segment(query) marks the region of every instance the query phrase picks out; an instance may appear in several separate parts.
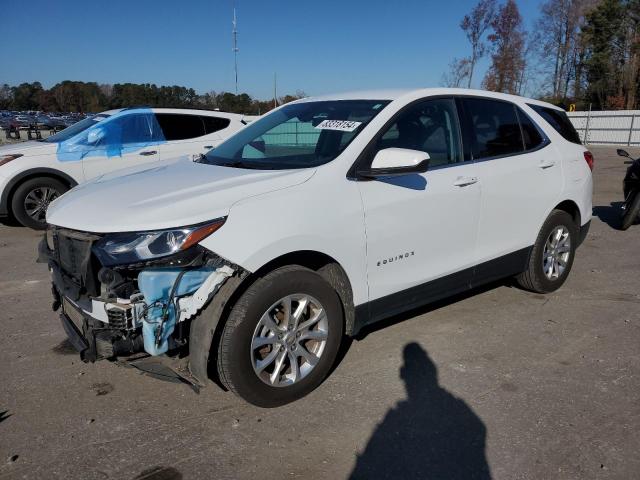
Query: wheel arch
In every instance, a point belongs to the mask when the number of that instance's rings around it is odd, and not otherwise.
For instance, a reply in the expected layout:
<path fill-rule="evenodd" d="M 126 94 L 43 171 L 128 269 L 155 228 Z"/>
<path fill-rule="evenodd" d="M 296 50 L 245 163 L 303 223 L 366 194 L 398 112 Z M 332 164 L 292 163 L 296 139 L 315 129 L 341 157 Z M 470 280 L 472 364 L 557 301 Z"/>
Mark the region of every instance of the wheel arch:
<path fill-rule="evenodd" d="M 267 262 L 246 278 L 242 286 L 245 290 L 256 278 L 263 276 L 272 271 L 280 267 L 287 265 L 299 265 L 315 271 L 321 275 L 337 292 L 342 305 L 345 322 L 345 333 L 351 335 L 354 329 L 355 317 L 355 310 L 353 300 L 353 292 L 351 282 L 345 270 L 339 262 L 331 256 L 325 253 L 313 250 L 298 250 L 281 255 Z"/>
<path fill-rule="evenodd" d="M 227 281 L 205 309 L 207 313 L 196 317 L 191 327 L 190 340 L 190 371 L 202 385 L 206 385 L 206 378 L 210 379 L 219 386 L 226 389 L 220 380 L 217 370 L 217 349 L 225 323 L 233 307 L 246 290 L 259 278 L 276 269 L 288 265 L 298 265 L 316 271 L 336 290 L 342 306 L 345 325 L 345 335 L 352 336 L 355 332 L 355 310 L 351 283 L 343 267 L 332 257 L 322 252 L 310 250 L 299 250 L 290 252 L 274 258 L 252 272 L 242 271 L 239 276 L 234 276 Z"/>
<path fill-rule="evenodd" d="M 570 215 L 571 215 L 578 229 L 580 229 L 581 225 L 581 220 L 582 216 L 578 204 L 572 200 L 568 199 L 561 202 L 551 210 L 559 210 L 564 211 Z"/>
<path fill-rule="evenodd" d="M 43 177 L 50 178 L 61 181 L 66 184 L 71 189 L 79 183 L 69 175 L 56 169 L 48 168 L 42 168 L 32 168 L 21 172 L 13 177 L 4 189 L 0 198 L 0 211 L 6 211 L 7 215 L 11 213 L 11 202 L 17 188 L 24 182 L 34 178 L 41 178 Z"/>

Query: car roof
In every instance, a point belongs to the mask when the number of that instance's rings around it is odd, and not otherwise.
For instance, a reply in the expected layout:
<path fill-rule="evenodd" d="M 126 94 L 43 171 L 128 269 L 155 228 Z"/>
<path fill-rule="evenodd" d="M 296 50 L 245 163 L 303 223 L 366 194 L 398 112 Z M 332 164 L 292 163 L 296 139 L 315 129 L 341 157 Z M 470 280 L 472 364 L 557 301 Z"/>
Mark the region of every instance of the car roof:
<path fill-rule="evenodd" d="M 100 114 L 109 115 L 113 115 L 128 110 L 134 111 L 135 110 L 141 110 L 152 111 L 155 113 L 163 113 L 186 114 L 206 116 L 212 116 L 238 120 L 242 120 L 245 115 L 241 114 L 231 113 L 214 110 L 194 109 L 172 108 L 140 107 L 133 107 L 129 108 L 123 108 L 110 110 L 101 112 Z"/>
<path fill-rule="evenodd" d="M 440 95 L 477 96 L 488 98 L 492 98 L 505 100 L 520 104 L 534 104 L 557 110 L 564 111 L 562 109 L 549 103 L 521 96 L 483 90 L 460 88 L 423 88 L 419 89 L 384 89 L 374 90 L 352 91 L 334 94 L 308 97 L 297 102 L 341 100 L 388 100 L 390 101 Z"/>

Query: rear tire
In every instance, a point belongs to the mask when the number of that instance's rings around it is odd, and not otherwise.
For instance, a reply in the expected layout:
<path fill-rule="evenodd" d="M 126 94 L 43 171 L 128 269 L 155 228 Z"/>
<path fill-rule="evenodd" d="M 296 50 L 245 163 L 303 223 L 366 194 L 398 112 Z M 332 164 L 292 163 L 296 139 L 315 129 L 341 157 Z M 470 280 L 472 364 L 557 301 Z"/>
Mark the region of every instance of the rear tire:
<path fill-rule="evenodd" d="M 634 224 L 640 214 L 640 192 L 635 192 L 630 195 L 634 195 L 633 200 L 629 203 L 626 209 L 622 218 L 621 226 L 621 230 L 627 230 L 630 226 Z"/>
<path fill-rule="evenodd" d="M 256 280 L 244 293 L 233 307 L 223 329 L 218 347 L 217 365 L 220 380 L 230 390 L 248 402 L 261 407 L 277 407 L 301 398 L 316 388 L 326 377 L 334 363 L 341 343 L 344 322 L 341 304 L 337 293 L 319 274 L 306 268 L 294 265 L 279 268 Z"/>
<path fill-rule="evenodd" d="M 560 288 L 567 278 L 572 266 L 575 254 L 575 250 L 578 240 L 578 229 L 572 217 L 566 211 L 554 210 L 547 218 L 540 231 L 532 249 L 526 270 L 516 278 L 520 286 L 527 290 L 538 293 L 550 293 Z"/>
<path fill-rule="evenodd" d="M 12 197 L 11 206 L 13 216 L 21 225 L 37 230 L 42 230 L 46 228 L 46 210 L 50 202 L 67 191 L 70 188 L 62 182 L 56 179 L 47 177 L 40 177 L 27 180 L 18 186 Z"/>

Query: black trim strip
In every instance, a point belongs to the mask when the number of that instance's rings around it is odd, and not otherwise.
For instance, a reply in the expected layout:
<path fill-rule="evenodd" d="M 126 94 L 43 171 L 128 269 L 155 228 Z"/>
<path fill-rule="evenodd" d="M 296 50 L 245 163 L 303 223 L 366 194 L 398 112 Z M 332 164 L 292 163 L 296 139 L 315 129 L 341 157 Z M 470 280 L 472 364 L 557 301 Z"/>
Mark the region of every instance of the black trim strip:
<path fill-rule="evenodd" d="M 526 270 L 532 248 L 531 246 L 503 256 L 420 285 L 376 299 L 355 307 L 355 322 L 353 335 L 357 334 L 361 328 L 367 325 L 413 309 L 457 294 L 496 280 L 516 275 Z"/>

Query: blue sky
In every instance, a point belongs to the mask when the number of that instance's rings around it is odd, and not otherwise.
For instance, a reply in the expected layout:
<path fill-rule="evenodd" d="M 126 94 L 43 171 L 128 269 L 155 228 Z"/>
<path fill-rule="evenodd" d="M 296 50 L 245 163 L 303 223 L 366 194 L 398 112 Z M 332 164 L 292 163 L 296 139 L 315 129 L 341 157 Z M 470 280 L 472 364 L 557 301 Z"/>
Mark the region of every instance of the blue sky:
<path fill-rule="evenodd" d="M 277 71 L 279 95 L 303 90 L 308 94 L 320 94 L 346 90 L 397 87 L 437 86 L 451 59 L 467 55 L 469 47 L 459 24 L 461 19 L 475 4 L 477 0 L 365 0 L 281 1 L 237 0 L 239 53 L 239 89 L 259 98 L 270 98 L 273 91 L 273 74 Z M 163 0 L 113 0 L 103 1 L 75 0 L 15 2 L 0 0 L 3 12 L 0 24 L 4 39 L 16 39 L 11 49 L 6 42 L 0 72 L 0 83 L 14 84 L 39 80 L 47 88 L 64 79 L 116 83 L 129 82 L 192 86 L 198 92 L 234 90 L 231 26 L 233 0 L 185 0 L 178 2 Z M 518 0 L 527 28 L 534 22 L 538 12 L 539 0 Z M 475 77 L 479 82 L 486 65 L 484 61 Z"/>

